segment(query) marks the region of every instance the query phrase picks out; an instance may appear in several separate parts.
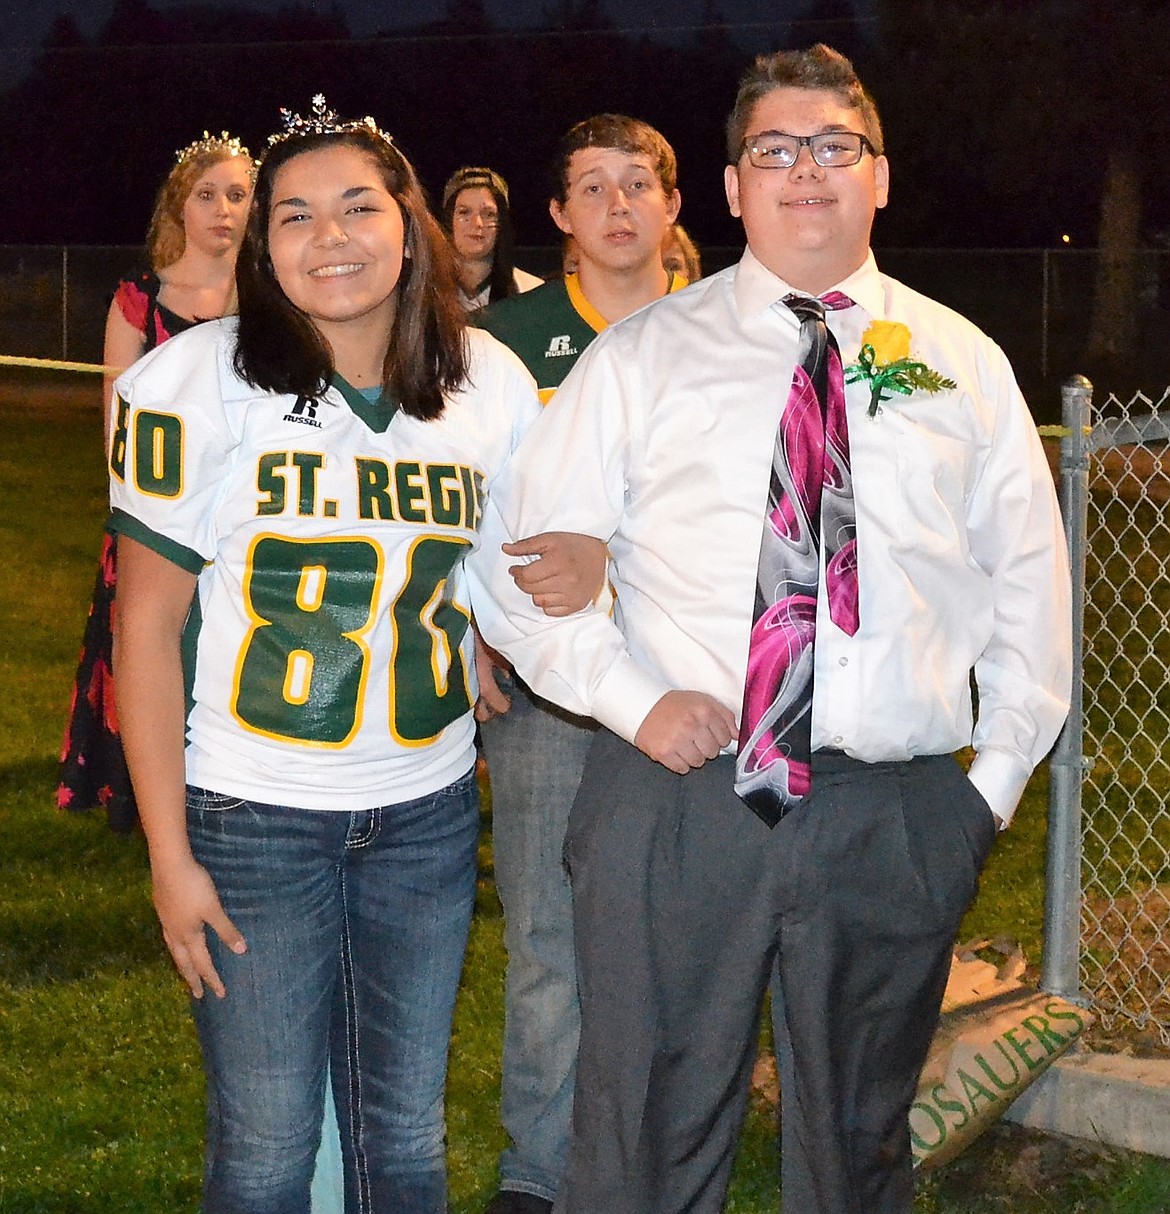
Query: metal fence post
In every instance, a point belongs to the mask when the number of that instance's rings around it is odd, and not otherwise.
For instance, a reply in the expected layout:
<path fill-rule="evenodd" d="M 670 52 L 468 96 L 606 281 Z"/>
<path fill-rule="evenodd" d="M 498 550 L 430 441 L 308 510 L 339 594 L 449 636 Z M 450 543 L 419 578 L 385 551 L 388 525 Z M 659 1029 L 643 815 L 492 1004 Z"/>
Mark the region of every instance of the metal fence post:
<path fill-rule="evenodd" d="M 68 316 L 69 299 L 68 246 L 62 246 L 62 313 L 61 317 L 62 325 L 61 359 L 69 359 L 69 351 Z"/>
<path fill-rule="evenodd" d="M 1070 713 L 1049 760 L 1050 773 L 1044 942 L 1041 986 L 1045 991 L 1071 999 L 1080 999 L 1079 962 L 1082 833 L 1081 828 L 1083 761 L 1083 651 L 1088 495 L 1088 434 L 1091 422 L 1092 383 L 1078 374 L 1062 385 L 1062 432 L 1060 452 L 1060 498 L 1072 573 L 1073 673 Z"/>

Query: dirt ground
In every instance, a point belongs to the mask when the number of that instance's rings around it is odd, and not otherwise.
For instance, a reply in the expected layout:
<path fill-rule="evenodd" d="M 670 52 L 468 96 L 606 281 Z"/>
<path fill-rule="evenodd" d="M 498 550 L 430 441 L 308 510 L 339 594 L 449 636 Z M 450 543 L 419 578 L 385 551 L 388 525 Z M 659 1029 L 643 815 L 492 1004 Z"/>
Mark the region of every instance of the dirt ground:
<path fill-rule="evenodd" d="M 947 1209 L 964 1210 L 971 1208 L 1014 1214 L 1022 1209 L 1067 1210 L 1072 1214 L 1092 1214 L 1097 1204 L 1093 1197 L 1073 1198 L 1072 1193 L 1107 1191 L 1125 1153 L 1104 1144 L 1031 1129 L 1001 1120 L 992 1124 L 956 1157 L 941 1167 L 922 1169 L 917 1188 Z M 778 1096 L 774 1066 L 769 1057 L 760 1056 L 753 1077 L 753 1099 L 770 1112 L 776 1108 Z M 1134 1209 L 1134 1214 L 1167 1214 L 1163 1210 Z M 928 1208 L 937 1208 L 928 1199 Z"/>
<path fill-rule="evenodd" d="M 1158 885 L 1139 893 L 1109 900 L 1090 896 L 1085 907 L 1096 928 L 1084 934 L 1083 947 L 1088 954 L 1116 959 L 1116 968 L 1107 967 L 1101 975 L 1101 982 L 1111 981 L 1117 990 L 1126 991 L 1125 1004 L 1135 1009 L 1135 1019 L 1099 1017 L 1082 1038 L 1087 1047 L 1101 1052 L 1170 1060 L 1170 1045 L 1157 1025 L 1170 1026 L 1170 990 L 1165 979 L 1170 970 L 1170 885 Z"/>
<path fill-rule="evenodd" d="M 30 411 L 71 411 L 92 409 L 95 414 L 100 410 L 102 398 L 102 380 L 99 374 L 48 371 L 0 366 L 0 409 L 18 409 Z"/>
<path fill-rule="evenodd" d="M 937 1172 L 925 1174 L 921 1183 L 948 1209 L 964 1210 L 970 1206 L 1012 1214 L 1022 1209 L 1062 1210 L 1074 1214 L 1091 1214 L 1100 1207 L 1094 1197 L 1069 1198 L 1071 1192 L 1105 1192 L 1116 1179 L 1120 1152 L 1100 1143 L 1032 1130 L 1000 1120 L 955 1159 Z M 1134 1208 L 1134 1214 L 1167 1214 L 1162 1210 Z"/>

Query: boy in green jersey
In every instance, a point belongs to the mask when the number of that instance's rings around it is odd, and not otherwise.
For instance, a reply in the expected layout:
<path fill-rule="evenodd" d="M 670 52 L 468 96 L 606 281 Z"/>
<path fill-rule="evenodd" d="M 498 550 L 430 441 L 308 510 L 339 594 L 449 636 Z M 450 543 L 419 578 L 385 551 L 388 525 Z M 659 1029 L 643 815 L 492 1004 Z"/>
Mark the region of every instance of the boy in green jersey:
<path fill-rule="evenodd" d="M 496 670 L 496 683 L 484 680 L 478 712 L 491 777 L 496 880 L 504 908 L 508 958 L 501 1114 L 511 1140 L 500 1161 L 500 1190 L 487 1214 L 543 1214 L 551 1208 L 566 1161 L 579 1026 L 570 893 L 561 853 L 569 813 L 596 725 L 540 699 L 505 666 Z M 659 132 L 639 120 L 605 113 L 577 124 L 563 137 L 557 169 L 558 188 L 549 209 L 559 231 L 574 238 L 579 256 L 576 272 L 485 308 L 476 322 L 513 349 L 537 380 L 541 402 L 547 404 L 582 352 L 602 329 L 687 283 L 663 268 L 660 248 L 680 209 L 675 153 Z M 566 550 L 553 555 L 545 536 L 507 547 L 511 556 L 544 556 L 523 569 L 517 581 L 548 614 L 558 614 L 562 601 L 540 594 L 540 582 Z M 579 576 L 596 592 L 605 551 L 598 543 L 596 561 Z"/>

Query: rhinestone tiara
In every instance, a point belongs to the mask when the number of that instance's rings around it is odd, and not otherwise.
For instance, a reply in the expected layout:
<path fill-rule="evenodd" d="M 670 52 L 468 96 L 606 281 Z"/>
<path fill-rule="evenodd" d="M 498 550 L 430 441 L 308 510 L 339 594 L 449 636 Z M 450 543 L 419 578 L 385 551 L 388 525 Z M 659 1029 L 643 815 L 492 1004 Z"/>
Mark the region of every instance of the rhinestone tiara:
<path fill-rule="evenodd" d="M 328 108 L 323 94 L 318 93 L 312 99 L 309 113 L 306 117 L 295 113 L 286 108 L 280 108 L 282 129 L 269 136 L 267 143 L 269 148 L 291 138 L 344 133 L 367 129 L 393 148 L 394 144 L 392 136 L 380 129 L 374 119 L 369 116 L 356 120 L 342 120 L 334 110 Z"/>
<path fill-rule="evenodd" d="M 195 156 L 207 153 L 221 153 L 231 157 L 251 158 L 248 148 L 243 145 L 238 137 L 231 136 L 227 131 L 222 131 L 218 136 L 213 136 L 205 130 L 202 137 L 176 152 L 176 165 L 181 165 Z"/>

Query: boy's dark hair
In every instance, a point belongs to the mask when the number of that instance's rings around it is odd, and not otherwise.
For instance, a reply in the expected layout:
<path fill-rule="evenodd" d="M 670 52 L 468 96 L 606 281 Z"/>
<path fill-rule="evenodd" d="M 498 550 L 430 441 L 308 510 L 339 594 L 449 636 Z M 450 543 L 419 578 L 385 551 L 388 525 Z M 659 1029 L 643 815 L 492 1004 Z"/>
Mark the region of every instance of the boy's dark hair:
<path fill-rule="evenodd" d="M 561 138 L 554 170 L 553 194 L 559 203 L 567 201 L 569 164 L 575 152 L 592 147 L 618 150 L 629 154 L 643 154 L 649 158 L 664 193 L 670 197 L 677 187 L 677 161 L 673 149 L 660 132 L 645 122 L 623 115 L 606 113 L 592 117 L 576 124 Z"/>
<path fill-rule="evenodd" d="M 758 101 L 773 90 L 784 87 L 812 90 L 828 90 L 837 94 L 843 104 L 859 113 L 863 130 L 877 156 L 883 153 L 882 129 L 874 100 L 862 84 L 850 60 L 829 46 L 819 43 L 805 50 L 783 51 L 759 57 L 741 80 L 734 106 L 726 126 L 728 163 L 735 164 L 739 161 L 751 116 Z"/>

